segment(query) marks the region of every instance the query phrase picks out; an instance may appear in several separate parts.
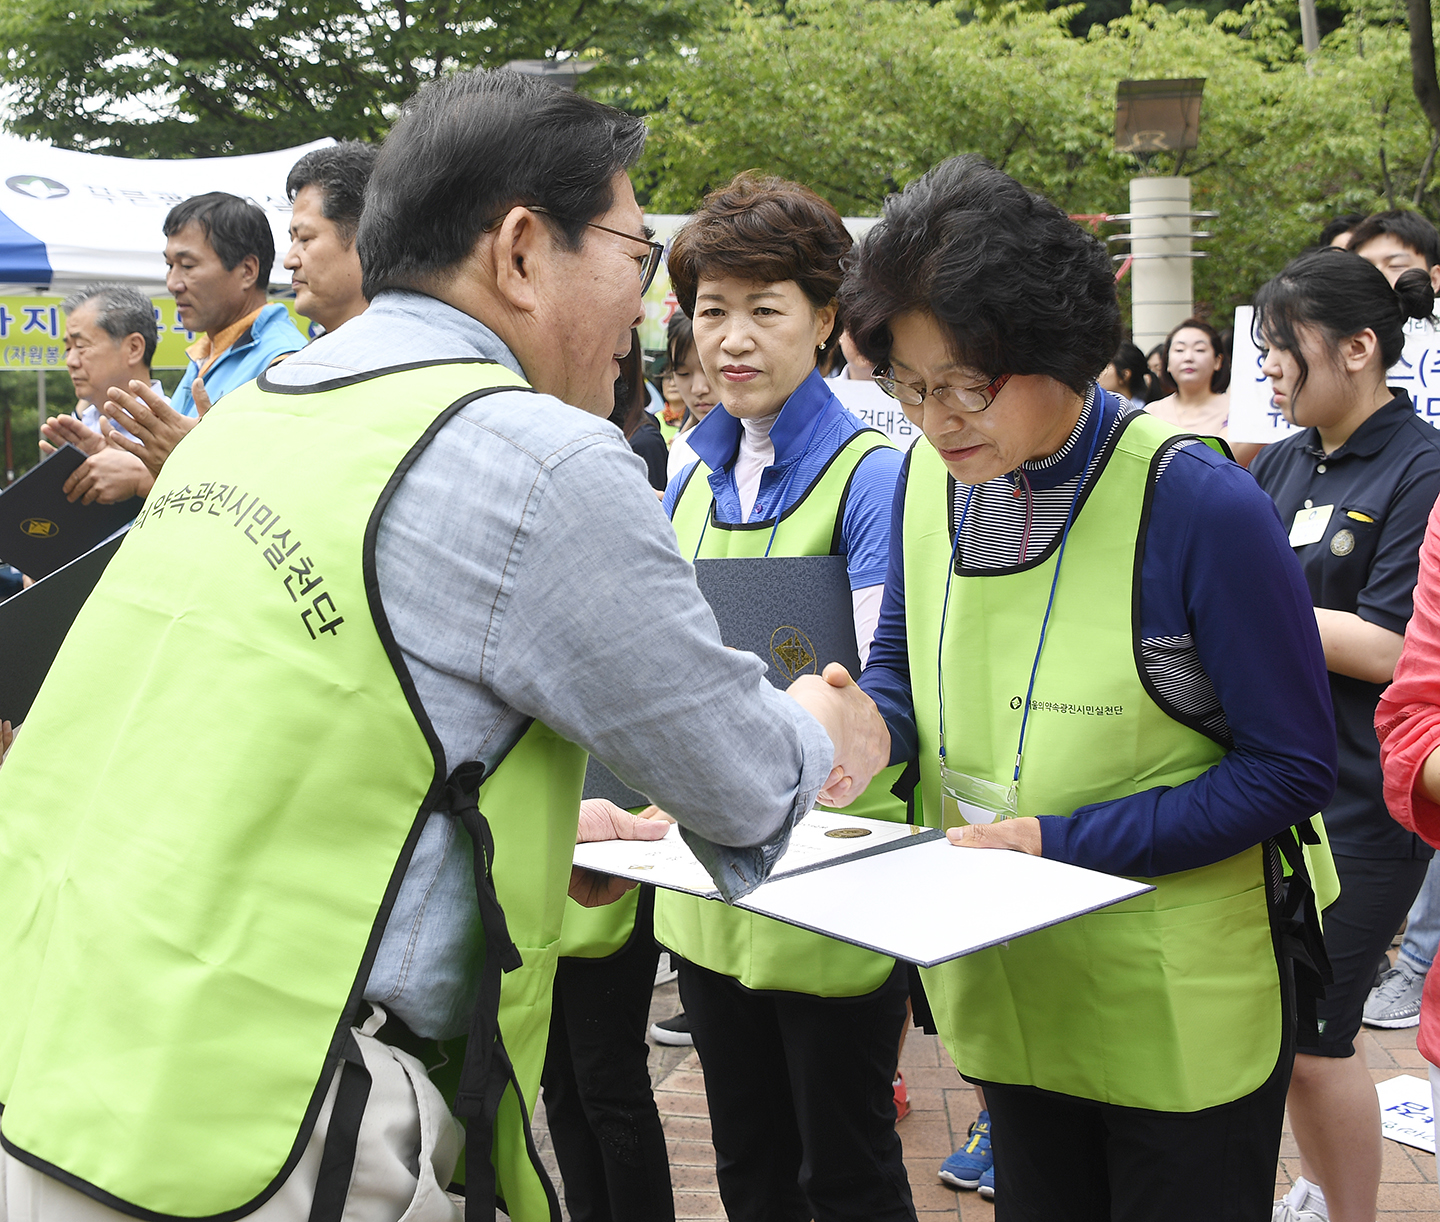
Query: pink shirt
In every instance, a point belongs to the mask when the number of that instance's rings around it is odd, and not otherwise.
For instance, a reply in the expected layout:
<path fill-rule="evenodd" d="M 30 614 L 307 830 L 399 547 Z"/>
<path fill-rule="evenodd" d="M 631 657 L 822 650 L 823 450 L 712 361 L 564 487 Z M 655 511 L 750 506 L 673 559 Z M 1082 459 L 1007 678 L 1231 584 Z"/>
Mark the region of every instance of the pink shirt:
<path fill-rule="evenodd" d="M 1432 801 L 1420 786 L 1421 771 L 1430 753 L 1440 745 L 1440 502 L 1430 515 L 1420 554 L 1419 578 L 1414 593 L 1414 612 L 1406 630 L 1404 644 L 1393 682 L 1380 699 L 1376 714 L 1376 730 L 1380 743 L 1386 805 L 1394 819 L 1433 845 L 1440 848 L 1440 805 Z M 1426 975 L 1417 1047 L 1430 1063 L 1440 1065 L 1440 971 Z"/>

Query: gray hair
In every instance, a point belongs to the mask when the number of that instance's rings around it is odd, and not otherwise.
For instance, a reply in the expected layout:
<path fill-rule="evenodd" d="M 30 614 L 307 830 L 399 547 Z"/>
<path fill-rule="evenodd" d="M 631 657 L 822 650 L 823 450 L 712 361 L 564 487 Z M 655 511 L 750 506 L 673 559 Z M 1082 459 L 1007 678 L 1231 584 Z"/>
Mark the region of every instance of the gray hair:
<path fill-rule="evenodd" d="M 67 316 L 83 305 L 95 302 L 98 325 L 117 342 L 132 334 L 139 333 L 144 341 L 144 363 L 148 370 L 154 357 L 158 341 L 158 328 L 152 301 L 134 288 L 118 284 L 97 283 L 86 286 L 71 294 L 61 305 Z"/>

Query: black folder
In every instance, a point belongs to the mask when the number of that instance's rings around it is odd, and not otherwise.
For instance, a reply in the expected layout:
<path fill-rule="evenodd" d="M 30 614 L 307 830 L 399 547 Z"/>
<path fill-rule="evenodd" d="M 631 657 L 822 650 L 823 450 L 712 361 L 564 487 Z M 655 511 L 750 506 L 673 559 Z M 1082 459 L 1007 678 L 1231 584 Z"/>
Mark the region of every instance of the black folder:
<path fill-rule="evenodd" d="M 85 504 L 67 502 L 61 488 L 86 459 L 85 453 L 67 444 L 0 494 L 0 558 L 37 581 L 90 551 L 136 517 L 144 501 L 137 496 L 113 505 Z"/>
<path fill-rule="evenodd" d="M 844 556 L 810 556 L 804 557 L 699 559 L 694 565 L 698 587 L 713 609 L 724 645 L 758 655 L 769 667 L 767 678 L 781 691 L 802 674 L 819 674 L 830 661 L 840 662 L 855 676 L 860 668 L 847 563 Z M 616 778 L 603 764 L 592 758 L 587 769 L 584 798 L 605 798 L 626 809 L 649 804 L 647 799 Z"/>
<path fill-rule="evenodd" d="M 123 539 L 124 529 L 98 546 L 0 604 L 0 718 L 17 724 L 24 720 L 72 624 Z"/>

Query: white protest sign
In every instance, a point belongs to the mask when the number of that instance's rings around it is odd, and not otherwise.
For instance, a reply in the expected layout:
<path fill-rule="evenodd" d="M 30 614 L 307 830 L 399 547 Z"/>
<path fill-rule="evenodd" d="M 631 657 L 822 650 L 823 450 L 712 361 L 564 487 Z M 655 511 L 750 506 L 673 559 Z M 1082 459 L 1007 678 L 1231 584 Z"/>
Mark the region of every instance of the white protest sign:
<path fill-rule="evenodd" d="M 1435 1153 L 1434 1120 L 1430 1083 L 1426 1080 L 1410 1075 L 1402 1075 L 1377 1084 L 1376 1088 L 1380 1103 L 1383 1136 L 1431 1153 Z"/>
<path fill-rule="evenodd" d="M 1235 313 L 1229 419 L 1227 434 L 1229 442 L 1272 443 L 1297 431 L 1272 404 L 1269 380 L 1260 373 L 1262 356 L 1252 337 L 1253 307 L 1238 307 Z M 1426 320 L 1409 320 L 1406 324 L 1405 344 L 1400 360 L 1388 371 L 1387 385 L 1407 391 L 1419 416 L 1440 428 L 1440 334 Z"/>
<path fill-rule="evenodd" d="M 882 431 L 902 449 L 907 449 L 920 434 L 919 430 L 905 415 L 899 402 L 884 393 L 874 381 L 843 378 L 830 379 L 826 384 L 845 407 L 857 416 L 868 426 Z"/>

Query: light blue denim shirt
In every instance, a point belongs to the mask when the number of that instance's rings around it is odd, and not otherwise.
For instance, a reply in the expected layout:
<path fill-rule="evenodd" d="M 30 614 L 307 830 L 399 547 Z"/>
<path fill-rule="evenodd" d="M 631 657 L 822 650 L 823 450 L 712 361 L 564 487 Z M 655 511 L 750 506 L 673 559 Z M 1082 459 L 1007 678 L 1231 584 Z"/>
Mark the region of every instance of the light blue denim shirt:
<path fill-rule="evenodd" d="M 783 848 L 791 825 L 809 810 L 832 765 L 832 747 L 821 725 L 767 682 L 759 658 L 727 649 L 638 459 L 613 425 L 546 395 L 503 391 L 477 399 L 447 422 L 402 479 L 377 528 L 376 563 L 381 599 L 421 701 L 445 751 L 447 770 L 475 758 L 493 767 L 535 717 L 603 760 L 618 777 L 674 814 L 718 882 L 744 878 L 731 897 L 759 884 Z M 474 898 L 469 840 L 448 815 L 430 817 L 400 888 L 364 995 L 391 1008 L 418 1034 L 445 1039 L 466 1031 L 484 945 Z M 364 313 L 269 371 L 270 381 L 299 386 L 429 360 L 487 358 L 522 372 L 506 346 L 483 324 L 430 296 L 387 291 Z"/>

